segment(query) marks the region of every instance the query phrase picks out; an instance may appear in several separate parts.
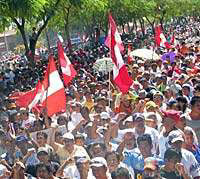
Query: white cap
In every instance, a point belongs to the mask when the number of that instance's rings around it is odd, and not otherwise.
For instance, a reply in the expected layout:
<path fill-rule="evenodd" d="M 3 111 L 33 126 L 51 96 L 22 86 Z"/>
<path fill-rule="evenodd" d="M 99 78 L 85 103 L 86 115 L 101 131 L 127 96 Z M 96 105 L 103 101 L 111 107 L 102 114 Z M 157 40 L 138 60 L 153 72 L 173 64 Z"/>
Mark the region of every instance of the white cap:
<path fill-rule="evenodd" d="M 170 143 L 173 143 L 177 141 L 181 141 L 184 142 L 184 140 L 181 132 L 177 130 L 174 130 L 170 132 L 168 136 L 168 139 Z"/>
<path fill-rule="evenodd" d="M 101 119 L 110 119 L 110 115 L 106 112 L 102 112 L 100 115 Z"/>
<path fill-rule="evenodd" d="M 105 159 L 102 157 L 96 157 L 91 160 L 91 165 L 89 166 L 94 167 L 100 167 L 104 166 L 107 167 L 107 163 Z"/>
<path fill-rule="evenodd" d="M 68 133 L 66 133 L 62 136 L 65 140 L 66 139 L 74 140 L 74 137 L 72 133 L 66 132 Z"/>

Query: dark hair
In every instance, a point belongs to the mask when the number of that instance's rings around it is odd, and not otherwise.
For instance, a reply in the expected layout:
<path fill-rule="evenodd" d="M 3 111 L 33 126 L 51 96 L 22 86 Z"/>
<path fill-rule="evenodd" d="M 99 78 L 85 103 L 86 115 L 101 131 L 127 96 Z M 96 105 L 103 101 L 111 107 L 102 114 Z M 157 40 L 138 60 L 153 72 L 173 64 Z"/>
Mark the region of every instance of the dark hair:
<path fill-rule="evenodd" d="M 115 155 L 116 155 L 117 160 L 120 161 L 120 157 L 119 153 L 115 152 L 117 151 L 113 151 L 111 152 L 107 152 L 105 156 L 106 161 L 107 160 L 109 156 L 114 154 Z"/>
<path fill-rule="evenodd" d="M 46 140 L 48 137 L 48 135 L 44 132 L 40 132 L 42 131 L 38 132 L 37 131 L 36 137 L 40 136 L 40 135 L 44 137 Z"/>
<path fill-rule="evenodd" d="M 200 91 L 200 84 L 199 83 L 195 85 L 194 90 L 196 91 Z"/>
<path fill-rule="evenodd" d="M 143 135 L 138 137 L 137 139 L 137 143 L 139 146 L 141 142 L 146 141 L 147 141 L 149 145 L 152 145 L 152 139 L 150 135 L 149 134 L 145 134 Z"/>
<path fill-rule="evenodd" d="M 182 155 L 180 154 L 182 153 L 173 148 L 168 148 L 165 153 L 164 156 L 164 160 L 167 161 L 175 157 L 179 159 L 181 162 Z"/>
<path fill-rule="evenodd" d="M 197 102 L 200 102 L 200 96 L 193 96 L 190 103 L 192 105 L 190 106 L 194 106 Z"/>
<path fill-rule="evenodd" d="M 52 172 L 51 167 L 50 166 L 43 163 L 40 163 L 36 165 L 36 174 L 38 170 L 38 169 L 43 168 L 45 168 L 49 174 Z"/>
<path fill-rule="evenodd" d="M 127 179 L 131 179 L 131 176 L 129 172 L 126 168 L 120 167 L 121 168 L 117 168 L 117 170 L 111 173 L 111 175 L 112 179 L 116 179 L 118 177 L 122 177 L 123 176 L 127 178 Z"/>
<path fill-rule="evenodd" d="M 181 102 L 185 104 L 189 103 L 188 102 L 186 98 L 187 97 L 181 96 L 179 96 L 176 98 L 177 102 Z"/>

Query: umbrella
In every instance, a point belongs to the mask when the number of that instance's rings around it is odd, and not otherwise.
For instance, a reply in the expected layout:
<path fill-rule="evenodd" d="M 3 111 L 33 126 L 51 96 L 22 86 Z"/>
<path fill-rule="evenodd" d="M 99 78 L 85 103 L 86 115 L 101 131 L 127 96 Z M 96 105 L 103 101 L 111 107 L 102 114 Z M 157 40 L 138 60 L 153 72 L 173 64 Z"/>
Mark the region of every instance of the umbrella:
<path fill-rule="evenodd" d="M 168 52 L 170 53 L 165 53 L 162 57 L 162 61 L 164 62 L 165 61 L 169 58 L 170 59 L 170 63 L 174 62 L 176 54 L 173 52 Z"/>
<path fill-rule="evenodd" d="M 159 55 L 157 54 L 153 51 L 149 49 L 137 49 L 133 51 L 129 54 L 132 56 L 139 57 L 145 59 L 149 59 L 156 60 L 160 59 Z"/>
<path fill-rule="evenodd" d="M 105 58 L 107 57 L 100 59 L 96 60 L 96 61 L 93 66 L 93 69 L 96 71 L 107 73 L 111 71 L 112 71 L 114 65 L 111 58 Z"/>

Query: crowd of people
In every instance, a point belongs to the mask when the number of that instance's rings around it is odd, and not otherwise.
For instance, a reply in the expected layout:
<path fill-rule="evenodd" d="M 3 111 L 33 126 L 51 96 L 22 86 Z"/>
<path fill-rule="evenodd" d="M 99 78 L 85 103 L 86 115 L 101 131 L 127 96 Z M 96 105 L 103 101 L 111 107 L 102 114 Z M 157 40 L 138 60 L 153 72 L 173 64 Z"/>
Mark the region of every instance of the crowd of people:
<path fill-rule="evenodd" d="M 58 178 L 67 179 L 157 179 L 165 178 L 170 179 L 196 179 L 200 178 L 200 86 L 200 49 L 199 22 L 192 18 L 185 18 L 186 20 L 179 25 L 171 23 L 165 30 L 165 35 L 173 32 L 177 42 L 173 44 L 171 49 L 159 48 L 154 45 L 154 34 L 147 29 L 145 38 L 140 30 L 132 37 L 127 36 L 124 41 L 127 52 L 127 44 L 131 43 L 134 48 L 156 49 L 156 53 L 160 55 L 160 59 L 156 60 L 139 59 L 134 57 L 130 60 L 125 51 L 123 57 L 134 83 L 127 94 L 122 94 L 113 82 L 109 80 L 108 74 L 101 73 L 93 70 L 93 65 L 97 59 L 110 56 L 107 46 L 97 44 L 67 53 L 67 55 L 77 71 L 77 75 L 69 86 L 65 87 L 67 102 L 67 110 L 49 117 L 45 106 L 38 105 L 30 110 L 17 105 L 12 97 L 13 92 L 30 90 L 34 88 L 38 80 L 42 78 L 48 62 L 44 51 L 41 55 L 41 59 L 36 62 L 35 66 L 30 65 L 27 60 L 1 63 L 0 84 L 0 179 L 54 179 Z M 172 61 L 169 54 L 165 58 L 161 57 L 172 52 L 176 55 Z M 57 55 L 55 51 L 55 60 Z"/>

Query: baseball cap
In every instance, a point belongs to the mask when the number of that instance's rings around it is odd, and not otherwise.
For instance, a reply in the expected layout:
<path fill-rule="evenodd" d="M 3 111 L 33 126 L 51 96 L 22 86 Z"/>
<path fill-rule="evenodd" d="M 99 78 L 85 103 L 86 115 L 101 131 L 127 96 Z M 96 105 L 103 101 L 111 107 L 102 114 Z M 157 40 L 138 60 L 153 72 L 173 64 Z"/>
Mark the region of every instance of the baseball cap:
<path fill-rule="evenodd" d="M 86 157 L 81 157 L 76 160 L 76 164 L 80 164 L 88 162 L 90 160 Z"/>
<path fill-rule="evenodd" d="M 100 116 L 102 120 L 103 119 L 110 119 L 110 115 L 106 112 L 101 112 Z"/>
<path fill-rule="evenodd" d="M 145 119 L 144 115 L 140 113 L 136 113 L 133 117 L 134 121 L 138 121 L 145 120 Z"/>
<path fill-rule="evenodd" d="M 74 140 L 74 135 L 72 133 L 66 132 L 68 133 L 65 133 L 62 137 L 65 139 Z"/>
<path fill-rule="evenodd" d="M 182 88 L 186 88 L 185 87 L 189 89 L 190 91 L 190 85 L 188 84 L 184 84 L 183 83 Z"/>
<path fill-rule="evenodd" d="M 124 124 L 127 122 L 133 122 L 134 120 L 133 121 L 133 116 L 130 116 L 124 120 L 123 123 Z"/>
<path fill-rule="evenodd" d="M 43 147 L 39 147 L 37 153 L 38 156 L 39 154 L 44 153 L 48 155 L 49 153 L 47 148 Z"/>
<path fill-rule="evenodd" d="M 147 169 L 156 170 L 158 166 L 158 161 L 153 157 L 149 157 L 145 159 L 144 162 L 144 170 Z"/>
<path fill-rule="evenodd" d="M 156 108 L 158 106 L 152 101 L 148 101 L 145 105 L 146 110 L 147 109 L 152 108 L 150 107 Z"/>
<path fill-rule="evenodd" d="M 26 136 L 20 135 L 22 136 L 17 136 L 16 138 L 16 142 L 23 142 L 28 141 L 28 138 Z"/>
<path fill-rule="evenodd" d="M 168 139 L 169 143 L 175 143 L 176 141 L 180 141 L 184 142 L 184 140 L 181 132 L 177 130 L 174 130 L 170 132 L 168 136 Z"/>
<path fill-rule="evenodd" d="M 100 167 L 104 166 L 107 167 L 107 163 L 105 159 L 102 157 L 96 157 L 92 159 L 91 162 L 90 166 L 93 167 Z"/>
<path fill-rule="evenodd" d="M 169 110 L 165 111 L 162 111 L 164 116 L 163 117 L 171 118 L 172 119 L 176 122 L 180 120 L 180 112 L 173 110 Z"/>

